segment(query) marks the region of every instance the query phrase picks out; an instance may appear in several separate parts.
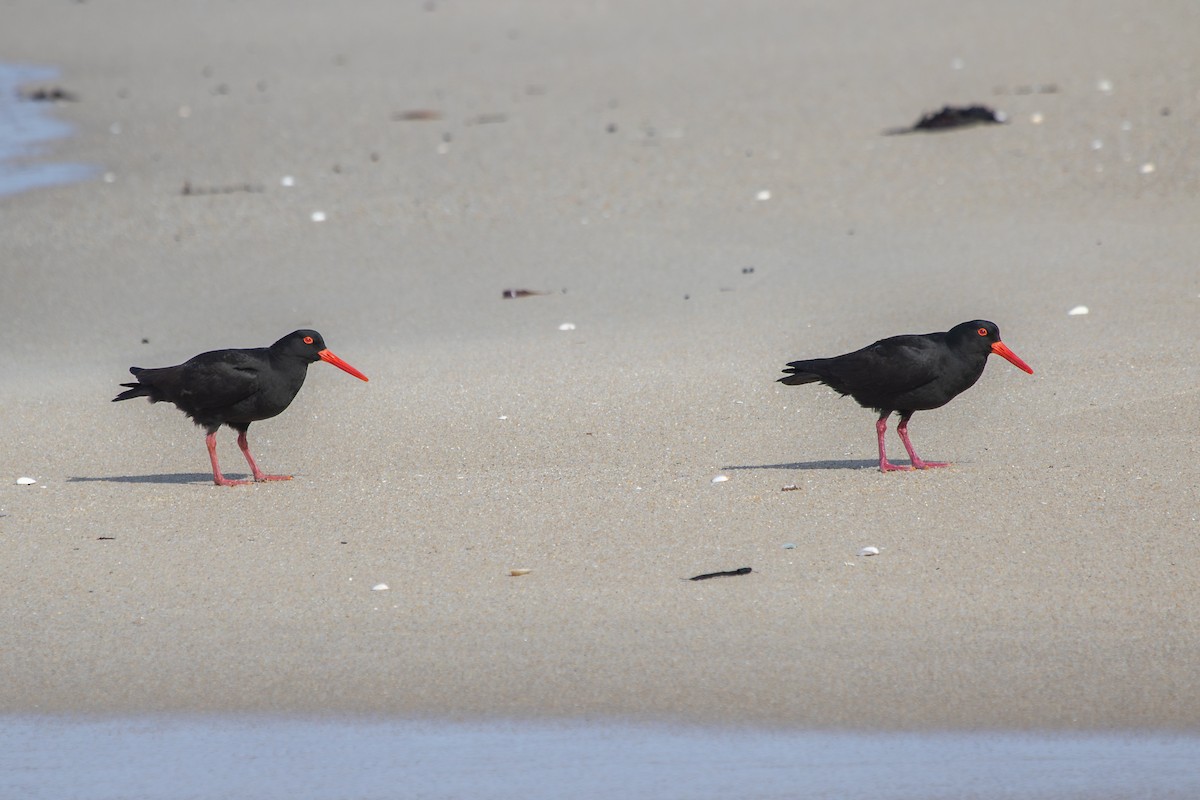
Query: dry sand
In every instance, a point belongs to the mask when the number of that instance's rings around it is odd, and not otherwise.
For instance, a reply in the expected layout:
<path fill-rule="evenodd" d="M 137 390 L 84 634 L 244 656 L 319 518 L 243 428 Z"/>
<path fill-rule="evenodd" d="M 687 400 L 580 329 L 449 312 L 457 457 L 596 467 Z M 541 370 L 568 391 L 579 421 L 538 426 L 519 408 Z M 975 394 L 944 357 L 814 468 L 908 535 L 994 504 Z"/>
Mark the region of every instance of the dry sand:
<path fill-rule="evenodd" d="M 56 109 L 80 131 L 52 157 L 89 161 L 112 178 L 0 199 L 0 414 L 0 709 L 7 712 L 236 710 L 440 715 L 592 715 L 859 728 L 1195 728 L 1200 722 L 1200 656 L 1197 462 L 1200 205 L 1200 8 L 1191 2 L 850 3 L 566 2 L 42 2 L 6 2 L 0 44 L 5 60 L 54 65 L 82 101 Z M 296 480 L 234 489 L 211 486 L 201 432 L 170 406 L 109 402 L 130 365 L 163 366 L 215 347 L 260 346 L 309 325 L 373 380 L 367 385 L 320 364 L 288 413 L 250 429 L 259 464 Z M 977 386 L 944 409 L 916 415 L 911 431 L 923 457 L 955 461 L 951 469 L 884 476 L 874 469 L 873 415 L 826 389 L 773 383 L 786 360 L 844 352 L 889 334 L 938 330 L 976 316 L 994 320 L 1034 377 L 995 358 Z M 935 135 L 881 136 L 944 102 L 1001 107 L 1012 124 Z M 230 431 L 220 439 L 226 472 L 245 474 Z M 745 566 L 753 575 L 693 583 L 683 577 Z M 185 182 L 195 189 L 259 186 L 261 191 L 182 195 Z M 549 295 L 502 301 L 504 288 L 548 289 Z M 397 122 L 396 113 L 425 108 L 441 119 Z"/>

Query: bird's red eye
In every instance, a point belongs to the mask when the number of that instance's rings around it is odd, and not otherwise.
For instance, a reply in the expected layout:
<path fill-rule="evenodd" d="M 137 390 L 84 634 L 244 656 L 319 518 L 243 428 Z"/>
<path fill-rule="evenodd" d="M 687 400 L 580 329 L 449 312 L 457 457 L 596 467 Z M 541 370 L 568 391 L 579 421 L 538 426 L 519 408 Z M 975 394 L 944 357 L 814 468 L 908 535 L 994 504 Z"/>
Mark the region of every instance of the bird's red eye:
<path fill-rule="evenodd" d="M 982 336 L 986 336 L 988 335 L 988 331 L 985 327 L 980 327 L 977 331 L 978 335 Z"/>
<path fill-rule="evenodd" d="M 303 338 L 303 342 L 310 345 L 313 344 L 314 340 L 312 336 L 306 336 Z M 981 336 L 983 329 L 981 329 Z"/>

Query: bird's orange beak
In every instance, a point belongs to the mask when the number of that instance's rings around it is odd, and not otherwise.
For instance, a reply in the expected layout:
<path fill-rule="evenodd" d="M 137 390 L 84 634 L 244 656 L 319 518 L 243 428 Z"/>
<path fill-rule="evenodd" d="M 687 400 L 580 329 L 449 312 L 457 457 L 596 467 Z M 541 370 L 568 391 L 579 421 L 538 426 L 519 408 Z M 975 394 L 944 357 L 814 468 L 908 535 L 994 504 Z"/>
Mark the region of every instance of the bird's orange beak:
<path fill-rule="evenodd" d="M 991 344 L 991 352 L 1004 358 L 1020 369 L 1032 375 L 1034 371 L 1020 358 L 1002 342 L 998 341 Z"/>
<path fill-rule="evenodd" d="M 364 381 L 370 380 L 364 374 L 337 356 L 328 349 L 324 349 L 316 353 L 320 359 L 335 366 L 352 375 Z"/>

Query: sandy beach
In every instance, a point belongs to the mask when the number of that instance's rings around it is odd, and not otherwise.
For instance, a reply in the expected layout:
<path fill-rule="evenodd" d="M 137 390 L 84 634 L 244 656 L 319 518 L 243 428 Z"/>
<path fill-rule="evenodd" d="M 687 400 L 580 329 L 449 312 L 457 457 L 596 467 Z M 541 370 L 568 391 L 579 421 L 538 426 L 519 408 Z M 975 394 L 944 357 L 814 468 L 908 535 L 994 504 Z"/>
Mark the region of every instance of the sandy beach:
<path fill-rule="evenodd" d="M 1196 323 L 1200 323 L 1200 8 L 1190 2 L 847 3 L 593 2 L 174 2 L 5 3 L 0 60 L 51 67 L 77 99 L 53 109 L 78 132 L 42 157 L 96 165 L 94 180 L 0 198 L 0 421 L 0 712 L 350 712 L 415 717 L 615 718 L 860 729 L 1189 729 L 1200 727 L 1200 479 Z M 168 404 L 110 403 L 132 366 L 167 366 L 214 348 L 263 346 L 296 328 L 313 327 L 369 384 L 318 363 L 289 411 L 249 429 L 259 464 L 294 481 L 233 488 L 213 487 L 201 430 Z M 886 476 L 877 470 L 873 413 L 823 387 L 776 384 L 786 361 L 842 353 L 892 334 L 937 331 L 974 318 L 994 320 L 1034 376 L 994 357 L 980 382 L 949 405 L 912 418 L 917 451 L 952 468 Z M 934 134 L 882 135 L 948 103 L 1002 109 L 1010 122 Z M 219 436 L 223 468 L 242 477 L 246 467 L 227 428 Z M 752 574 L 697 582 L 690 575 L 748 566 Z M 503 300 L 506 288 L 546 293 Z"/>

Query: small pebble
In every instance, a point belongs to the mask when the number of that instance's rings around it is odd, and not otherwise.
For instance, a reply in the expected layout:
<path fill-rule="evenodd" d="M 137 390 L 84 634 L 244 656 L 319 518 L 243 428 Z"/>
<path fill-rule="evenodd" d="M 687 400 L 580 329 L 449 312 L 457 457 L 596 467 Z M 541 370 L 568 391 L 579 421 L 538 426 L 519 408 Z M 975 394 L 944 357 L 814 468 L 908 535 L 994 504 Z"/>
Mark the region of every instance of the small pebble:
<path fill-rule="evenodd" d="M 1139 167 L 1139 172 L 1144 175 L 1153 173 L 1156 169 L 1155 164 L 1147 162 Z"/>
<path fill-rule="evenodd" d="M 293 176 L 289 175 L 286 175 L 281 178 L 280 182 L 282 186 L 287 187 L 293 187 L 295 184 L 295 180 Z"/>
<path fill-rule="evenodd" d="M 36 479 L 29 477 L 19 477 L 16 481 L 16 485 L 33 485 L 37 483 Z"/>
<path fill-rule="evenodd" d="M 718 475 L 711 479 L 711 483 L 717 483 L 724 482 L 729 480 L 728 476 L 724 475 Z"/>
<path fill-rule="evenodd" d="M 388 590 L 389 586 L 385 583 L 378 583 L 372 587 L 372 591 L 381 591 Z"/>
<path fill-rule="evenodd" d="M 1079 305 L 1070 309 L 1068 312 L 1069 315 L 1074 316 L 1087 315 L 1089 312 L 1089 308 L 1084 305 Z"/>
<path fill-rule="evenodd" d="M 1106 79 L 1102 79 L 1097 82 L 1097 89 L 1106 94 L 1110 94 L 1114 91 L 1114 86 L 1112 82 Z"/>
<path fill-rule="evenodd" d="M 797 545 L 794 543 L 785 543 L 782 547 L 786 550 L 796 549 Z"/>
<path fill-rule="evenodd" d="M 317 222 L 321 222 L 326 220 L 326 216 L 325 212 L 321 211 L 314 211 L 311 216 L 312 221 Z"/>
<path fill-rule="evenodd" d="M 571 331 L 576 329 L 576 324 L 567 322 L 569 323 L 563 323 L 558 326 L 558 330 L 563 331 Z"/>
<path fill-rule="evenodd" d="M 790 484 L 782 487 L 780 490 L 786 492 L 791 491 L 795 491 L 799 490 L 799 486 L 795 484 Z"/>
<path fill-rule="evenodd" d="M 863 548 L 858 552 L 859 556 L 871 556 L 878 555 L 880 552 L 879 548 L 874 546 L 868 546 Z"/>
<path fill-rule="evenodd" d="M 529 574 L 532 570 L 528 568 L 515 568 L 510 570 L 510 576 L 517 577 L 523 576 Z"/>

